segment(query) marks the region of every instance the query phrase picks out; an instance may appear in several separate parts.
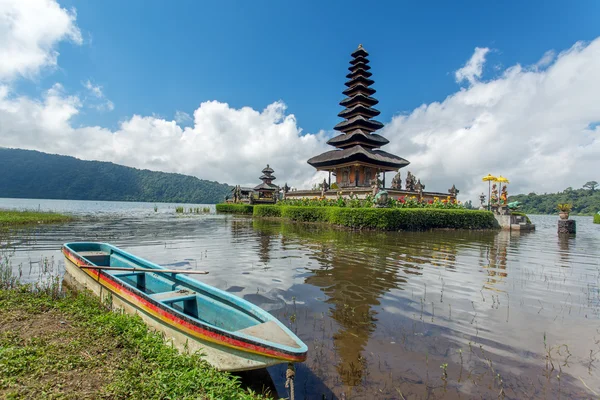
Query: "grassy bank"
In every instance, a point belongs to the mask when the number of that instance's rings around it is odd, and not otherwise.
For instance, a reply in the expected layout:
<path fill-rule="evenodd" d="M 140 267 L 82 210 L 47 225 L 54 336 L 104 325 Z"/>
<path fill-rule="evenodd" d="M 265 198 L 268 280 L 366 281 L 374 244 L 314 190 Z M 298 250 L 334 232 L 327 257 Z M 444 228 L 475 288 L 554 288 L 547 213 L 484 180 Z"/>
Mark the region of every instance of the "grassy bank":
<path fill-rule="evenodd" d="M 254 205 L 244 204 L 229 204 L 223 203 L 221 204 L 216 204 L 216 211 L 219 213 L 228 213 L 249 214 L 253 214 Z"/>
<path fill-rule="evenodd" d="M 594 214 L 594 217 L 593 222 L 597 224 L 600 224 L 600 215 L 599 213 L 595 213 L 597 214 Z"/>
<path fill-rule="evenodd" d="M 4 210 L 0 209 L 0 228 L 5 227 L 14 227 L 39 224 L 58 223 L 67 222 L 73 219 L 73 217 L 66 215 L 57 213 L 47 212 L 26 211 L 8 210 Z"/>
<path fill-rule="evenodd" d="M 151 332 L 139 317 L 109 311 L 90 295 L 69 293 L 65 296 L 53 296 L 45 292 L 34 293 L 25 287 L 19 286 L 13 289 L 0 289 L 0 398 L 121 398 L 144 399 L 254 399 L 260 397 L 241 388 L 238 379 L 226 373 L 216 371 L 197 355 L 182 354 L 165 344 L 161 335 Z"/>
<path fill-rule="evenodd" d="M 257 217 L 278 217 L 300 222 L 325 222 L 335 225 L 358 229 L 397 230 L 424 230 L 440 228 L 453 229 L 493 229 L 499 227 L 491 212 L 460 209 L 404 208 L 365 208 L 284 206 L 258 205 L 254 207 L 253 215 Z"/>

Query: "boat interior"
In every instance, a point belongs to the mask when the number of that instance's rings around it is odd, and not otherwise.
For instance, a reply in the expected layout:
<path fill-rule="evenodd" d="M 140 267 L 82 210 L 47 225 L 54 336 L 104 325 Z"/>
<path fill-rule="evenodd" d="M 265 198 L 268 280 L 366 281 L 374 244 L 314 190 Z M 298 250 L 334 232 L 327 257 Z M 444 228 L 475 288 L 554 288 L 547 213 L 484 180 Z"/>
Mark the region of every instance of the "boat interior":
<path fill-rule="evenodd" d="M 113 270 L 105 270 L 105 272 L 116 278 L 126 285 L 141 291 L 149 297 L 185 315 L 202 323 L 211 325 L 227 331 L 254 337 L 274 343 L 296 348 L 300 348 L 299 344 L 275 322 L 263 318 L 238 304 L 233 300 L 214 291 L 197 281 L 189 279 L 180 279 L 178 274 L 160 272 L 160 268 L 153 264 L 144 262 L 110 247 L 104 248 L 98 243 L 89 244 L 92 248 L 78 248 L 78 243 L 69 245 L 71 249 L 89 262 L 97 266 L 128 268 L 156 269 L 156 272 L 133 272 Z"/>

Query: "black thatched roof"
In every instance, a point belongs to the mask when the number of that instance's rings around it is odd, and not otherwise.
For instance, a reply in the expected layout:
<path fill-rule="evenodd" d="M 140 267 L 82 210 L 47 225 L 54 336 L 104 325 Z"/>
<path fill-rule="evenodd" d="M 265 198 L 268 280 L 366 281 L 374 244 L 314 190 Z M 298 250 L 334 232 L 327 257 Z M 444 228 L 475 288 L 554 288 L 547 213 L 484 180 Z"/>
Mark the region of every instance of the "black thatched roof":
<path fill-rule="evenodd" d="M 354 58 L 361 56 L 366 57 L 368 56 L 368 52 L 362 47 L 362 44 L 359 44 L 358 48 L 352 53 L 351 52 L 351 57 L 355 57 Z"/>
<path fill-rule="evenodd" d="M 275 185 L 269 184 L 263 182 L 254 188 L 255 191 L 274 191 L 278 189 L 279 188 Z"/>
<path fill-rule="evenodd" d="M 346 86 L 350 87 L 354 86 L 358 84 L 363 84 L 361 85 L 368 86 L 374 84 L 374 81 L 361 75 L 356 76 L 345 83 Z"/>
<path fill-rule="evenodd" d="M 337 115 L 342 118 L 349 119 L 353 118 L 354 116 L 361 115 L 370 118 L 374 117 L 380 114 L 380 111 L 363 104 L 358 104 L 350 108 L 346 108 Z"/>
<path fill-rule="evenodd" d="M 342 93 L 347 96 L 352 97 L 357 94 L 365 94 L 369 96 L 373 95 L 376 91 L 376 90 L 365 85 L 359 83 L 343 91 Z"/>
<path fill-rule="evenodd" d="M 352 107 L 358 104 L 362 104 L 366 105 L 371 106 L 378 104 L 378 100 L 372 97 L 366 95 L 360 94 L 351 97 L 347 97 L 342 100 L 339 104 L 345 107 Z"/>
<path fill-rule="evenodd" d="M 346 134 L 345 133 L 336 136 L 328 141 L 327 144 L 340 148 L 345 148 L 357 144 L 367 148 L 375 148 L 383 146 L 390 142 L 384 137 L 377 134 L 371 134 L 358 129 Z"/>
<path fill-rule="evenodd" d="M 275 176 L 268 174 L 264 174 L 266 175 L 262 175 L 259 179 L 264 181 L 265 180 L 275 180 L 276 178 Z"/>
<path fill-rule="evenodd" d="M 264 174 L 269 174 L 274 172 L 275 171 L 271 168 L 270 167 L 268 163 L 267 165 L 261 172 Z"/>
<path fill-rule="evenodd" d="M 348 68 L 349 71 L 351 71 L 351 73 L 357 72 L 359 70 L 367 71 L 371 69 L 371 68 L 367 63 L 363 62 L 356 64 L 349 67 Z"/>
<path fill-rule="evenodd" d="M 349 132 L 356 129 L 361 129 L 368 132 L 373 132 L 383 127 L 382 123 L 378 121 L 368 119 L 360 115 L 354 117 L 349 120 L 345 120 L 337 124 L 334 128 L 336 130 L 345 132 Z"/>
<path fill-rule="evenodd" d="M 351 66 L 352 65 L 355 65 L 360 63 L 364 64 L 368 64 L 369 62 L 369 60 L 364 56 L 359 56 L 354 58 L 350 61 Z"/>
<path fill-rule="evenodd" d="M 346 78 L 351 79 L 352 79 L 358 76 L 362 76 L 368 78 L 372 76 L 372 73 L 362 69 L 358 69 L 346 75 Z"/>
<path fill-rule="evenodd" d="M 356 145 L 349 148 L 340 150 L 333 150 L 314 157 L 308 160 L 308 163 L 315 168 L 320 168 L 355 162 L 360 162 L 367 163 L 392 170 L 396 170 L 406 166 L 410 163 L 402 158 L 384 151 L 375 149 L 367 149 L 360 145 Z"/>

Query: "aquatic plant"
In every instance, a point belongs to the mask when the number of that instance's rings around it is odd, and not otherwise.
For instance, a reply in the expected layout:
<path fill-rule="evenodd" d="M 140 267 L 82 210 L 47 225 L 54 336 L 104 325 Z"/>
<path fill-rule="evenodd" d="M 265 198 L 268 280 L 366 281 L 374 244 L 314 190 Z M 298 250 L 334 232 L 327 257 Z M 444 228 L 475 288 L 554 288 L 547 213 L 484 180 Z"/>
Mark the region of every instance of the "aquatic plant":
<path fill-rule="evenodd" d="M 14 210 L 0 210 L 0 228 L 7 227 L 42 224 L 68 222 L 74 219 L 72 216 L 50 212 L 32 211 L 26 210 L 22 211 Z"/>
<path fill-rule="evenodd" d="M 595 214 L 593 218 L 593 222 L 596 224 L 600 224 L 600 210 L 599 212 Z"/>
<path fill-rule="evenodd" d="M 175 209 L 176 213 L 184 213 L 184 207 L 182 206 L 177 206 Z"/>
<path fill-rule="evenodd" d="M 158 211 L 158 207 L 155 203 L 154 208 L 154 212 L 157 212 Z"/>
<path fill-rule="evenodd" d="M 557 209 L 561 212 L 565 212 L 568 213 L 570 212 L 572 208 L 572 204 L 568 203 L 560 203 L 557 205 Z"/>

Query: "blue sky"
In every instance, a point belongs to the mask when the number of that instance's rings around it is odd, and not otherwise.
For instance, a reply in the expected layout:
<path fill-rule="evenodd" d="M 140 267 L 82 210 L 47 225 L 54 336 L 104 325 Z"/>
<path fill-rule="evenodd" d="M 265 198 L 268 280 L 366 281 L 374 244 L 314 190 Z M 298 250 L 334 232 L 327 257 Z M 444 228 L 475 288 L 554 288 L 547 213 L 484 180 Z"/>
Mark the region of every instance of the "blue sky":
<path fill-rule="evenodd" d="M 82 111 L 75 119 L 76 124 L 97 124 L 115 129 L 120 121 L 134 114 L 153 115 L 171 119 L 178 109 L 191 114 L 202 101 L 217 100 L 236 108 L 247 106 L 260 110 L 277 100 L 283 100 L 304 131 L 314 133 L 321 129 L 329 130 L 337 123 L 349 54 L 360 42 L 370 51 L 382 122 L 389 121 L 395 113 L 408 112 L 422 104 L 441 100 L 458 89 L 453 74 L 471 55 L 475 46 L 491 48 L 483 77 L 490 77 L 497 73 L 496 69 L 510 65 L 535 63 L 548 49 L 566 49 L 579 40 L 591 40 L 600 33 L 600 1 L 562 2 L 558 1 L 474 2 L 394 2 L 326 1 L 282 2 L 270 1 L 221 1 L 217 2 L 137 0 L 104 1 L 59 1 L 63 7 L 77 9 L 77 21 L 85 43 L 79 47 L 65 41 L 58 46 L 60 70 L 34 82 L 21 82 L 28 93 L 43 90 L 59 79 L 68 91 L 81 90 L 81 82 L 91 79 L 116 106 L 111 112 Z"/>
<path fill-rule="evenodd" d="M 475 200 L 485 188 L 480 177 L 490 173 L 511 178 L 509 193 L 554 192 L 600 179 L 600 35 L 599 1 L 410 2 L 344 2 L 340 1 L 266 2 L 137 1 L 3 0 L 0 9 L 0 146 L 25 148 L 148 169 L 182 173 L 227 183 L 250 185 L 257 182 L 260 170 L 269 162 L 281 182 L 304 188 L 324 179 L 305 160 L 332 148 L 325 144 L 337 124 L 350 54 L 361 42 L 370 53 L 380 121 L 387 125 L 380 132 L 391 141 L 384 149 L 412 162 L 402 173 L 413 172 L 430 190 L 444 192 L 455 183 L 464 199 Z"/>

